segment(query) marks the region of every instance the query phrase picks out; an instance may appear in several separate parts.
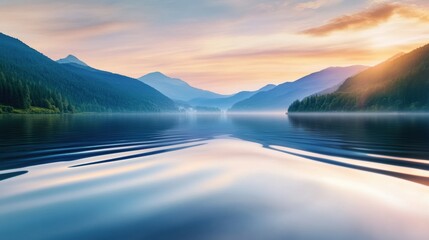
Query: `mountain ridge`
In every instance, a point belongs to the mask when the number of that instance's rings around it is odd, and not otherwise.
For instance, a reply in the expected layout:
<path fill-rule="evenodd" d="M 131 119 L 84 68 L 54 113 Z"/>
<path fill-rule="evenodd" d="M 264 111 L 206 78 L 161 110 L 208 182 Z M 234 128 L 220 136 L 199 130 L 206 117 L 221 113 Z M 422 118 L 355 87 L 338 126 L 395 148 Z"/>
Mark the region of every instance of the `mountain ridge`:
<path fill-rule="evenodd" d="M 306 98 L 301 101 L 296 101 L 289 107 L 288 111 L 292 112 L 327 111 L 414 111 L 429 110 L 429 80 L 427 76 L 429 76 L 429 43 L 408 53 L 389 59 L 354 76 L 349 78 L 334 92 L 330 94 L 314 96 Z"/>
<path fill-rule="evenodd" d="M 82 67 L 77 71 L 71 68 L 78 64 L 61 64 L 54 61 L 17 39 L 1 33 L 0 38 L 0 105 L 21 109 L 29 109 L 33 107 L 48 109 L 52 112 L 99 112 L 148 111 L 152 112 L 167 111 L 176 111 L 174 102 L 151 87 L 137 80 L 120 75 L 110 78 L 99 77 L 102 71 L 91 68 Z M 91 69 L 92 74 L 82 74 L 82 69 Z M 117 79 L 122 84 L 115 84 Z"/>
<path fill-rule="evenodd" d="M 186 101 L 186 102 L 196 98 L 215 98 L 226 97 L 229 95 L 224 95 L 213 92 L 206 90 L 197 88 L 192 86 L 186 82 L 180 79 L 170 77 L 160 72 L 151 72 L 137 79 L 144 83 L 156 89 L 168 97 L 174 100 Z"/>
<path fill-rule="evenodd" d="M 289 105 L 298 99 L 303 99 L 303 98 L 330 88 L 346 80 L 346 78 L 351 76 L 367 68 L 367 66 L 359 65 L 351 65 L 353 66 L 341 67 L 329 67 L 324 69 L 307 75 L 292 82 L 285 82 L 268 91 L 258 93 L 248 98 L 233 105 L 230 111 L 285 111 Z"/>
<path fill-rule="evenodd" d="M 79 65 L 88 67 L 88 65 L 75 56 L 71 54 L 69 54 L 69 55 L 63 58 L 57 60 L 56 62 L 62 64 L 71 64 L 69 63 L 77 64 Z"/>
<path fill-rule="evenodd" d="M 236 103 L 243 100 L 248 98 L 260 92 L 267 91 L 268 91 L 272 89 L 277 86 L 273 84 L 267 84 L 261 88 L 254 91 L 241 91 L 231 96 L 221 98 L 205 99 L 198 98 L 196 99 L 192 99 L 192 100 L 188 102 L 192 105 L 206 106 L 211 107 L 215 107 L 219 108 L 223 110 L 227 110 L 233 106 Z"/>

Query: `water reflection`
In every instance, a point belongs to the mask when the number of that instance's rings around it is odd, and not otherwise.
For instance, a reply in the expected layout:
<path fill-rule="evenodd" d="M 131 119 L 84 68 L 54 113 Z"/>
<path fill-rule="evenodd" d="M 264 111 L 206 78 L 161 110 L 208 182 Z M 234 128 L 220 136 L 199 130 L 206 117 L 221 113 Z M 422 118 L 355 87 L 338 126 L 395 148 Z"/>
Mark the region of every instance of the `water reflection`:
<path fill-rule="evenodd" d="M 8 239 L 287 239 L 427 239 L 429 216 L 428 162 L 429 156 L 429 119 L 425 116 L 379 116 L 337 117 L 320 116 L 208 115 L 83 114 L 79 115 L 26 116 L 0 116 L 0 236 Z"/>
<path fill-rule="evenodd" d="M 0 170 L 13 169 L 60 161 L 71 161 L 93 156 L 141 150 L 145 152 L 143 156 L 150 154 L 159 154 L 180 149 L 174 146 L 180 143 L 196 143 L 221 136 L 231 136 L 248 141 L 260 143 L 265 147 L 280 146 L 333 156 L 341 157 L 425 170 L 429 170 L 429 117 L 425 115 L 398 116 L 382 115 L 368 115 L 347 117 L 322 115 L 318 116 L 248 115 L 157 115 L 135 114 L 83 114 L 81 115 L 64 115 L 0 116 L 0 151 Z M 129 156 L 103 161 L 105 162 L 133 158 Z M 171 146 L 168 148 L 157 150 L 156 149 Z"/>
<path fill-rule="evenodd" d="M 338 138 L 342 144 L 343 148 L 365 152 L 365 150 L 382 154 L 415 158 L 429 158 L 429 152 L 427 148 L 429 142 L 429 115 L 423 115 L 419 114 L 415 115 L 403 115 L 368 115 L 336 116 L 323 115 L 319 116 L 290 116 L 289 118 L 294 128 L 302 128 L 309 134 L 316 134 L 325 136 L 328 139 Z"/>
<path fill-rule="evenodd" d="M 349 116 L 309 115 L 290 116 L 286 119 L 280 116 L 275 117 L 259 116 L 250 119 L 246 116 L 236 116 L 230 119 L 238 126 L 247 128 L 248 131 L 238 131 L 234 136 L 250 141 L 261 143 L 265 147 L 307 158 L 312 160 L 365 171 L 397 177 L 429 186 L 429 177 L 416 174 L 417 169 L 429 170 L 429 123 L 429 116 L 419 114 L 407 116 L 401 115 L 397 116 L 387 115 L 353 115 Z M 288 147 L 279 149 L 271 146 L 279 146 Z M 379 163 L 376 168 L 372 167 L 375 163 Z M 303 150 L 305 151 L 296 151 L 295 149 Z M 362 165 L 362 161 L 367 162 Z M 391 166 L 401 166 L 395 168 Z"/>
<path fill-rule="evenodd" d="M 159 115 L 115 114 L 108 115 L 98 114 L 83 114 L 81 115 L 30 115 L 24 116 L 6 115 L 0 116 L 0 149 L 2 153 L 0 157 L 0 170 L 29 166 L 60 161 L 70 161 L 84 157 L 121 151 L 118 147 L 126 147 L 141 144 L 150 143 L 150 147 L 168 146 L 171 141 L 181 141 L 189 137 L 175 133 L 165 135 L 164 131 L 177 125 L 180 119 L 175 117 L 167 117 Z M 144 148 L 149 146 L 140 146 Z"/>
<path fill-rule="evenodd" d="M 4 173 L 0 174 L 0 181 L 10 178 L 15 177 L 26 173 L 29 171 L 15 171 L 17 172 L 12 172 Z"/>

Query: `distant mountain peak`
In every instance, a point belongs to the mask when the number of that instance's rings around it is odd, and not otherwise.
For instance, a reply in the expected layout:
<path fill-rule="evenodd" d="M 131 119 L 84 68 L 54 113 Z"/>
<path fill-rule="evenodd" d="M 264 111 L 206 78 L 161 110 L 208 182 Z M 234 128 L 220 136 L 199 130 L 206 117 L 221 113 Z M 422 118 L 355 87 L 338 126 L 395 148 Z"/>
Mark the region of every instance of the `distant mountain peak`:
<path fill-rule="evenodd" d="M 143 80 L 147 82 L 158 83 L 162 82 L 165 83 L 174 83 L 174 85 L 184 85 L 188 86 L 189 84 L 182 80 L 177 78 L 173 78 L 168 76 L 161 72 L 157 71 L 149 73 L 139 78 L 138 79 L 142 81 Z"/>
<path fill-rule="evenodd" d="M 83 66 L 88 66 L 88 65 L 73 55 L 71 54 L 70 53 L 67 57 L 57 60 L 58 63 L 63 64 L 68 64 L 72 63 L 77 64 Z"/>
<path fill-rule="evenodd" d="M 277 86 L 274 84 L 268 84 L 264 86 L 257 91 L 267 91 L 272 89 Z"/>
<path fill-rule="evenodd" d="M 158 71 L 152 72 L 145 75 L 140 78 L 146 77 L 150 77 L 149 76 L 151 77 L 164 78 L 169 78 L 168 76 L 161 72 Z"/>
<path fill-rule="evenodd" d="M 352 65 L 354 66 L 342 67 L 330 67 L 307 75 L 292 82 L 285 82 L 267 91 L 260 92 L 246 99 L 236 103 L 231 107 L 231 111 L 283 111 L 292 103 L 296 100 L 300 100 L 306 97 L 343 83 L 346 79 L 368 68 L 360 65 Z"/>
<path fill-rule="evenodd" d="M 186 82 L 178 78 L 173 78 L 166 75 L 161 72 L 157 71 L 146 74 L 138 79 L 144 83 L 154 88 L 173 100 L 188 101 L 192 99 L 201 98 L 214 98 L 227 97 L 227 95 L 223 95 L 212 92 L 194 87 L 190 85 Z"/>
<path fill-rule="evenodd" d="M 334 71 L 344 69 L 365 69 L 370 67 L 363 65 L 351 65 L 349 66 L 332 66 L 324 69 L 318 72 L 320 72 L 329 70 Z"/>

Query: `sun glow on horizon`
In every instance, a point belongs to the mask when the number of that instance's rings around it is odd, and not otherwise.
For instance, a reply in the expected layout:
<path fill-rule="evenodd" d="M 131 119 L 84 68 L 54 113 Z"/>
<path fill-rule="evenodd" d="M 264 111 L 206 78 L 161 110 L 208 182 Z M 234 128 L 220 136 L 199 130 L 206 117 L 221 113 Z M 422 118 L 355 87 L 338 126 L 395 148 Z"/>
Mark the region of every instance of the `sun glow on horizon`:
<path fill-rule="evenodd" d="M 48 0 L 36 4 L 20 0 L 0 2 L 0 30 L 6 34 L 16 37 L 55 60 L 70 54 L 77 56 L 93 67 L 137 78 L 150 72 L 159 71 L 173 77 L 180 78 L 197 87 L 229 95 L 243 89 L 254 90 L 270 83 L 276 84 L 295 80 L 305 75 L 331 66 L 374 65 L 402 52 L 410 51 L 429 42 L 429 24 L 428 3 L 421 0 L 411 0 L 406 3 L 395 1 L 327 1 L 268 0 L 262 2 L 258 0 L 242 1 L 208 1 L 171 3 L 166 1 L 154 1 L 147 0 L 139 2 L 128 0 L 112 4 L 106 0 L 96 1 L 76 1 L 72 3 Z"/>

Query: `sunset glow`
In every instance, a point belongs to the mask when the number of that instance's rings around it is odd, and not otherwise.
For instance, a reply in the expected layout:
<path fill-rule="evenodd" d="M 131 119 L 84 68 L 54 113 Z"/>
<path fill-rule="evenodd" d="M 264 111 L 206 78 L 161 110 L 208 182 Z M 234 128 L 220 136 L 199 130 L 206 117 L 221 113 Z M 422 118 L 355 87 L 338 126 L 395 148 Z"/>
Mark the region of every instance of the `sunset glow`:
<path fill-rule="evenodd" d="M 296 79 L 310 73 L 330 66 L 373 65 L 401 52 L 406 52 L 429 42 L 429 2 L 421 0 L 393 1 L 368 0 L 360 1 L 336 0 L 272 0 L 268 1 L 254 0 L 182 1 L 159 1 L 155 0 L 111 2 L 107 0 L 87 1 L 45 1 L 1 0 L 0 5 L 0 28 L 3 33 L 16 37 L 55 60 L 70 54 L 74 54 L 91 66 L 134 77 L 139 77 L 149 72 L 160 71 L 173 77 L 182 78 L 194 86 L 227 94 L 245 89 L 252 90 L 269 83 L 276 84 Z"/>

